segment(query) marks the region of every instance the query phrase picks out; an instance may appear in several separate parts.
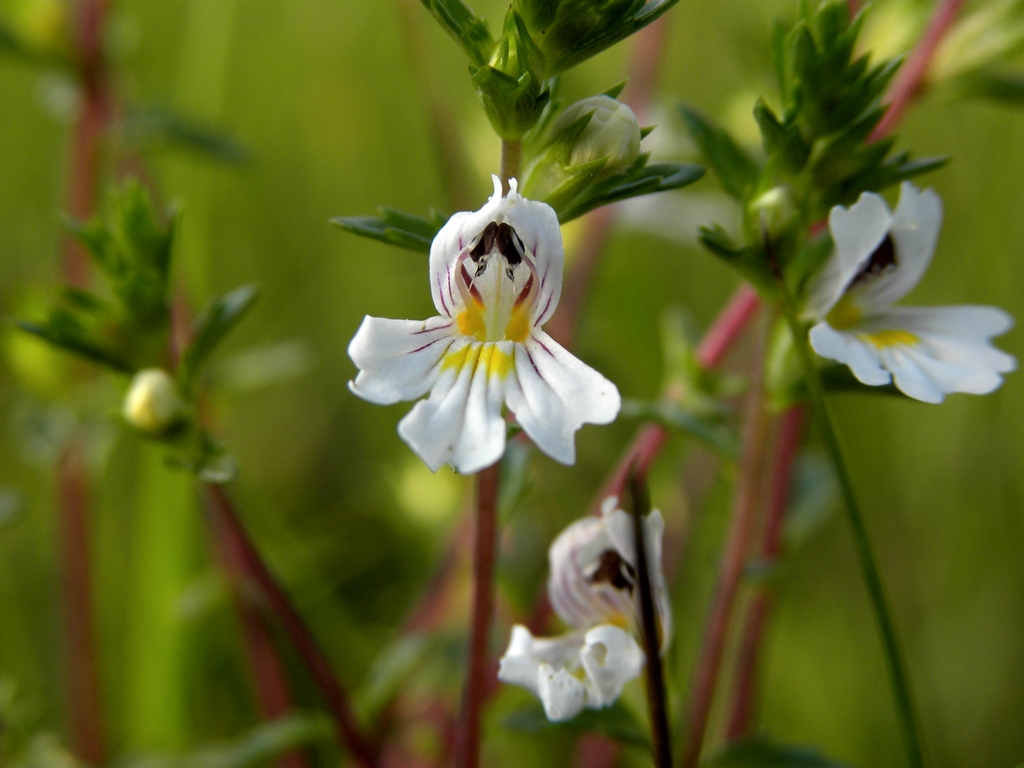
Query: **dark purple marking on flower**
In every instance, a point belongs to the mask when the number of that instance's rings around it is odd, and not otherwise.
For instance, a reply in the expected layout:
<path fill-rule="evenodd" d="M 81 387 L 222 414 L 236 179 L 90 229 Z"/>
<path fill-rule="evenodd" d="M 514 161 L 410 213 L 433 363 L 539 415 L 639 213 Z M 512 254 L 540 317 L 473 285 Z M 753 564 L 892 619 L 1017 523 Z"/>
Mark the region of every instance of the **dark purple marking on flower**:
<path fill-rule="evenodd" d="M 588 581 L 593 584 L 606 583 L 619 590 L 624 590 L 632 594 L 636 579 L 636 570 L 614 550 L 606 550 L 601 553 L 596 570 L 589 576 Z"/>
<path fill-rule="evenodd" d="M 897 267 L 898 263 L 896 256 L 894 242 L 888 233 L 850 283 L 851 287 L 870 280 L 883 273 Z"/>

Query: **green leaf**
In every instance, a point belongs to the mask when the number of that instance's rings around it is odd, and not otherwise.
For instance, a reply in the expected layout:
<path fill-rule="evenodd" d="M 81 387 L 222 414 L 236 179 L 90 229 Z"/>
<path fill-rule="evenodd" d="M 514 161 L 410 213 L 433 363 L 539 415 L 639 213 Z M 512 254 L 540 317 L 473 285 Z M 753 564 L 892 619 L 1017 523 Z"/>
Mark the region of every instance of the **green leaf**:
<path fill-rule="evenodd" d="M 42 339 L 55 346 L 98 364 L 126 374 L 133 372 L 133 367 L 116 352 L 87 337 L 84 332 L 66 311 L 58 310 L 50 320 L 43 324 L 21 321 L 17 323 L 19 328 Z"/>
<path fill-rule="evenodd" d="M 601 206 L 638 196 L 680 188 L 699 180 L 704 175 L 705 169 L 698 165 L 687 163 L 666 163 L 646 166 L 647 156 L 642 154 L 639 159 L 624 172 L 610 177 L 587 189 L 583 196 L 576 199 L 563 210 L 558 211 L 560 223 L 565 223 Z"/>
<path fill-rule="evenodd" d="M 200 369 L 227 333 L 237 324 L 256 301 L 257 291 L 254 286 L 246 285 L 213 300 L 204 310 L 194 323 L 191 342 L 182 355 L 178 375 L 183 390 L 187 393 L 191 393 Z"/>
<path fill-rule="evenodd" d="M 712 416 L 700 413 L 676 403 L 665 401 L 652 402 L 652 401 L 626 400 L 622 401 L 621 416 L 628 418 L 657 421 L 699 441 L 730 462 L 735 462 L 739 455 L 738 441 L 732 429 L 718 416 Z"/>
<path fill-rule="evenodd" d="M 950 82 L 947 86 L 955 96 L 987 99 L 1008 106 L 1024 107 L 1024 77 L 1015 75 L 988 71 L 982 71 L 969 75 L 965 75 Z"/>
<path fill-rule="evenodd" d="M 571 720 L 563 722 L 550 722 L 539 704 L 532 704 L 509 714 L 502 723 L 510 730 L 522 733 L 537 733 L 552 729 L 575 734 L 586 733 L 596 733 L 625 745 L 650 749 L 649 737 L 631 711 L 619 702 L 612 706 L 601 710 L 585 710 Z"/>
<path fill-rule="evenodd" d="M 300 747 L 329 740 L 332 732 L 327 720 L 320 715 L 304 714 L 294 714 L 271 722 L 261 724 L 234 741 L 223 744 L 204 747 L 189 754 L 166 756 L 146 756 L 118 763 L 118 768 L 247 768 L 264 765 L 283 754 Z"/>
<path fill-rule="evenodd" d="M 402 636 L 381 651 L 374 661 L 367 675 L 367 681 L 360 693 L 359 702 L 364 721 L 373 722 L 401 690 L 420 666 L 435 644 L 430 636 L 423 634 L 412 634 Z"/>
<path fill-rule="evenodd" d="M 448 218 L 436 211 L 432 211 L 429 218 L 418 216 L 387 207 L 378 207 L 379 217 L 336 217 L 330 220 L 333 225 L 352 233 L 407 249 L 428 253 L 434 237 Z"/>
<path fill-rule="evenodd" d="M 850 768 L 846 765 L 822 756 L 810 750 L 798 747 L 779 745 L 760 739 L 752 739 L 731 744 L 715 752 L 701 763 L 701 768 Z"/>
<path fill-rule="evenodd" d="M 786 514 L 783 537 L 785 551 L 792 551 L 809 542 L 814 535 L 839 508 L 839 491 L 835 477 L 827 460 L 818 453 L 804 453 L 799 456 L 794 467 L 791 489 L 791 500 Z"/>
<path fill-rule="evenodd" d="M 126 117 L 122 128 L 126 142 L 129 146 L 147 148 L 164 146 L 177 147 L 193 151 L 211 159 L 234 165 L 242 165 L 251 159 L 250 153 L 245 145 L 224 133 L 185 117 L 165 108 L 155 106 L 130 112 Z"/>
<path fill-rule="evenodd" d="M 700 149 L 704 162 L 715 171 L 723 188 L 729 195 L 738 200 L 744 200 L 757 182 L 760 172 L 758 164 L 726 131 L 698 112 L 682 104 L 679 111 L 691 136 Z"/>
<path fill-rule="evenodd" d="M 771 292 L 775 290 L 775 279 L 766 255 L 761 249 L 751 246 L 736 246 L 721 226 L 716 224 L 709 227 L 700 227 L 699 242 L 713 254 L 721 258 L 762 291 Z"/>
<path fill-rule="evenodd" d="M 463 50 L 475 66 L 484 67 L 494 45 L 494 41 L 485 22 L 460 0 L 421 0 L 422 4 L 426 7 L 437 21 L 452 37 Z"/>

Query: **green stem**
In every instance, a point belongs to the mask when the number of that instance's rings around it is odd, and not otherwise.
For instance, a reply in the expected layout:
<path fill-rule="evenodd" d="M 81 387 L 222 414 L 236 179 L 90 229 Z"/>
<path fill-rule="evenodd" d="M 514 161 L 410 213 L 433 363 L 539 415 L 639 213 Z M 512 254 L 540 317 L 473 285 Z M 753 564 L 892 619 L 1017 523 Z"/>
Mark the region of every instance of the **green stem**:
<path fill-rule="evenodd" d="M 896 629 L 888 603 L 865 523 L 857 502 L 853 484 L 842 454 L 841 446 L 828 412 L 822 382 L 808 342 L 806 330 L 799 321 L 793 301 L 783 286 L 780 291 L 785 305 L 785 314 L 805 372 L 808 393 L 822 442 L 838 482 L 853 535 L 856 551 L 883 643 L 888 671 L 901 731 L 910 765 L 914 768 L 924 768 L 925 762 L 908 677 L 902 655 Z"/>
<path fill-rule="evenodd" d="M 518 177 L 521 165 L 522 144 L 521 140 L 503 140 L 501 144 L 500 173 L 500 177 L 504 193 L 507 194 L 509 190 L 509 179 Z"/>

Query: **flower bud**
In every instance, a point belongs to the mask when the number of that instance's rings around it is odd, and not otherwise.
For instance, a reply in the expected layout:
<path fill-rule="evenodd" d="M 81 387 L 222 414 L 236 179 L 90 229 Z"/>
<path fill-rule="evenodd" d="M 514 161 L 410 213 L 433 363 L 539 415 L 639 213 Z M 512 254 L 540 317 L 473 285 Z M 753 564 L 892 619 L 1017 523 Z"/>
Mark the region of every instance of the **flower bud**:
<path fill-rule="evenodd" d="M 571 105 L 554 121 L 525 172 L 524 194 L 532 198 L 543 200 L 557 209 L 571 200 L 587 186 L 601 181 L 627 168 L 638 159 L 640 151 L 641 131 L 636 116 L 628 106 L 605 94 L 581 100 Z"/>
<path fill-rule="evenodd" d="M 763 193 L 748 204 L 748 212 L 751 224 L 758 233 L 764 232 L 773 240 L 780 240 L 786 233 L 796 218 L 796 208 L 791 191 L 785 186 L 776 186 Z"/>
<path fill-rule="evenodd" d="M 543 88 L 543 55 L 531 39 L 520 16 L 510 8 L 505 20 L 503 33 L 495 47 L 487 66 L 478 69 L 472 68 L 472 80 L 494 130 L 503 140 L 518 140 L 537 122 L 549 97 L 549 92 Z"/>
<path fill-rule="evenodd" d="M 184 420 L 187 414 L 188 408 L 173 377 L 164 370 L 152 368 L 140 371 L 134 376 L 123 404 L 122 412 L 125 419 L 134 427 L 140 431 L 154 436 L 164 435 Z"/>

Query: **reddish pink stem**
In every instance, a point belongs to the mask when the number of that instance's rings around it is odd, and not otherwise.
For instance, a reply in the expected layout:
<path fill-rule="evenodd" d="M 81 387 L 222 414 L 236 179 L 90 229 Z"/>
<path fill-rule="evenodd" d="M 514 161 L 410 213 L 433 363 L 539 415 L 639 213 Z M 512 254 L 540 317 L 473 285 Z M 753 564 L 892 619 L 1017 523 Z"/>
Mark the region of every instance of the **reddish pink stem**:
<path fill-rule="evenodd" d="M 726 306 L 719 314 L 704 336 L 697 349 L 697 359 L 702 367 L 709 370 L 718 366 L 756 314 L 761 304 L 758 294 L 748 283 L 742 283 Z"/>
<path fill-rule="evenodd" d="M 783 530 L 789 503 L 793 469 L 801 444 L 806 413 L 804 406 L 793 406 L 782 415 L 777 432 L 775 454 L 770 476 L 769 491 L 760 551 L 761 562 L 768 568 L 776 563 L 781 553 Z M 757 674 L 762 642 L 772 603 L 772 593 L 767 587 L 760 587 L 754 597 L 749 609 L 736 664 L 733 689 L 733 706 L 727 729 L 727 738 L 732 741 L 750 734 L 757 691 Z"/>
<path fill-rule="evenodd" d="M 61 542 L 63 551 L 63 589 L 67 658 L 68 694 L 70 698 L 71 740 L 76 754 L 89 764 L 100 765 L 107 760 L 101 706 L 101 694 L 93 613 L 91 574 L 91 536 L 88 479 L 85 465 L 84 446 L 74 437 L 65 447 L 58 468 L 58 486 Z"/>
<path fill-rule="evenodd" d="M 477 474 L 477 509 L 473 569 L 473 588 L 468 667 L 455 765 L 459 768 L 479 768 L 480 735 L 483 704 L 491 685 L 487 643 L 492 616 L 497 534 L 497 501 L 500 466 L 495 464 Z"/>
<path fill-rule="evenodd" d="M 902 118 L 907 107 L 912 103 L 922 90 L 935 52 L 954 21 L 965 0 L 940 0 L 921 39 L 900 69 L 890 90 L 888 99 L 889 105 L 888 110 L 871 135 L 868 141 L 876 141 L 890 134 Z"/>
<path fill-rule="evenodd" d="M 341 743 L 345 745 L 357 763 L 365 768 L 375 768 L 378 764 L 376 749 L 360 728 L 347 693 L 335 674 L 331 663 L 282 588 L 266 566 L 238 518 L 231 499 L 220 485 L 207 485 L 208 502 L 207 509 L 217 537 L 236 554 L 238 568 L 244 572 L 247 584 L 254 588 L 283 628 L 305 664 L 325 701 L 337 728 Z"/>
<path fill-rule="evenodd" d="M 261 714 L 265 720 L 273 721 L 285 717 L 293 710 L 293 702 L 288 680 L 266 619 L 260 612 L 245 587 L 244 555 L 230 537 L 214 536 L 220 557 L 231 580 L 242 627 L 242 634 L 248 656 L 250 671 L 259 703 Z M 303 752 L 299 748 L 283 754 L 277 761 L 279 768 L 308 768 L 309 764 Z"/>
<path fill-rule="evenodd" d="M 725 648 L 728 630 L 742 578 L 751 539 L 762 486 L 767 444 L 767 418 L 761 385 L 764 341 L 762 333 L 756 352 L 752 357 L 754 364 L 751 384 L 747 396 L 744 422 L 743 449 L 729 532 L 709 617 L 691 686 L 683 756 L 680 765 L 684 768 L 694 768 L 699 762 Z"/>

